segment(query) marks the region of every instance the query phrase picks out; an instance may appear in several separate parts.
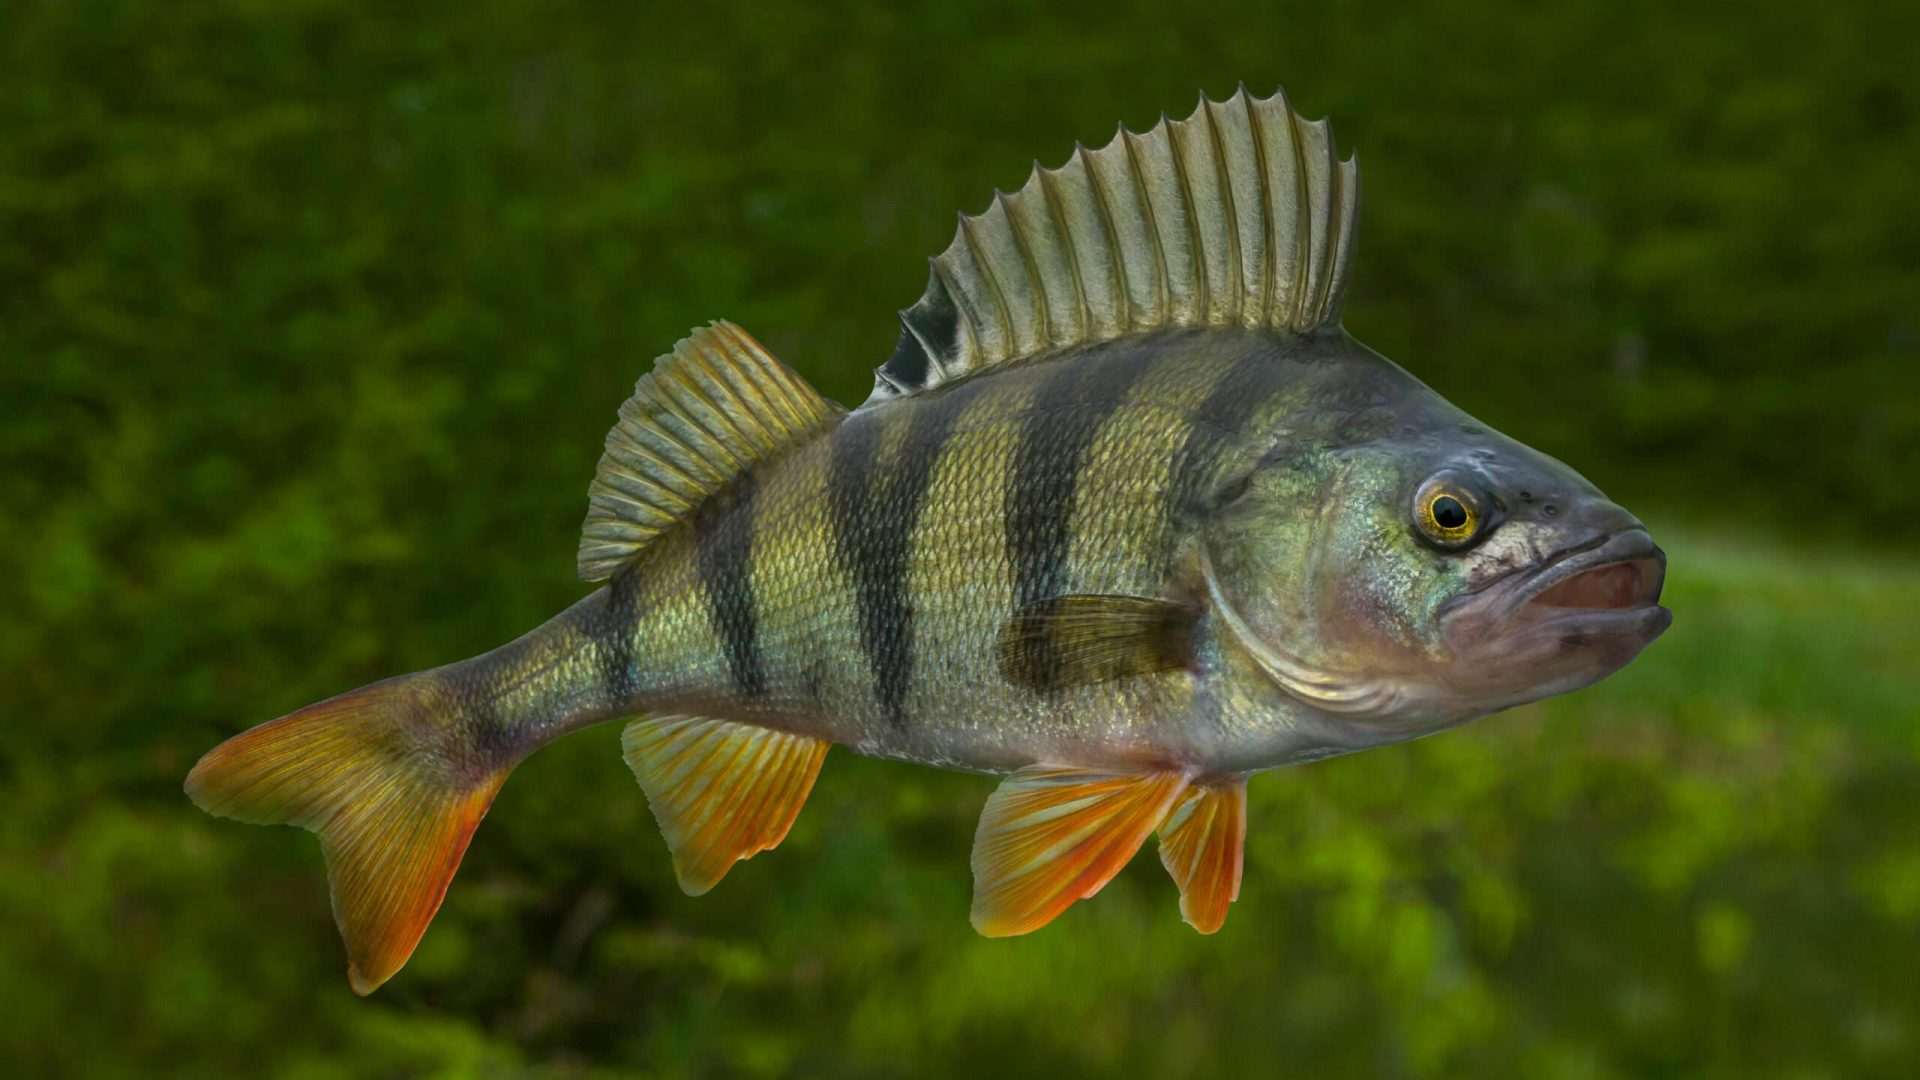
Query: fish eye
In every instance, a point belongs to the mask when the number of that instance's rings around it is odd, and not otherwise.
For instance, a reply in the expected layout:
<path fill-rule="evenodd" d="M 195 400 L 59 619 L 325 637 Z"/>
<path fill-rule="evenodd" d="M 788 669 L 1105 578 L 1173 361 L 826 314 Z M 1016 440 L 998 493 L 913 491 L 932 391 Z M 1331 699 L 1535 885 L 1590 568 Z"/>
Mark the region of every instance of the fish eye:
<path fill-rule="evenodd" d="M 1480 531 L 1483 517 L 1473 496 L 1450 479 L 1442 477 L 1430 480 L 1422 486 L 1415 499 L 1415 522 L 1423 536 L 1435 545 L 1456 549 L 1473 541 Z"/>

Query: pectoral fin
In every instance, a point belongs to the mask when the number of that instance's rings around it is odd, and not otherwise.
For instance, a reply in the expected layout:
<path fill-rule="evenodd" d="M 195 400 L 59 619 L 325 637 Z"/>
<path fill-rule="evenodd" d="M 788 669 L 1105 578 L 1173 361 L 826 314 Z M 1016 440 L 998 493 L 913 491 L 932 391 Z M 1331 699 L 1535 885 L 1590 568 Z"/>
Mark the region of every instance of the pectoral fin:
<path fill-rule="evenodd" d="M 1245 780 L 1218 785 L 1195 785 L 1187 788 L 1159 828 L 1160 859 L 1180 889 L 1182 919 L 1205 935 L 1215 933 L 1223 924 L 1230 904 L 1237 898 L 1242 874 L 1245 827 Z"/>
<path fill-rule="evenodd" d="M 1185 774 L 1174 772 L 1113 773 L 1054 766 L 1030 766 L 1009 776 L 989 799 L 978 826 L 972 858 L 974 889 L 971 922 L 981 934 L 992 937 L 1020 935 L 1044 926 L 1077 900 L 1092 896 L 1124 866 L 1169 810 L 1188 783 Z"/>
<path fill-rule="evenodd" d="M 633 721 L 622 734 L 624 757 L 644 791 L 673 856 L 677 879 L 687 895 L 698 896 L 711 889 L 736 862 L 777 846 L 786 835 L 807 798 L 830 744 L 823 740 L 734 722 L 687 716 L 662 716 Z"/>
<path fill-rule="evenodd" d="M 1008 681 L 1040 692 L 1182 667 L 1190 662 L 1195 609 L 1161 599 L 1121 595 L 1075 594 L 1046 599 L 1017 612 L 1003 627 L 998 644 L 1000 669 Z"/>

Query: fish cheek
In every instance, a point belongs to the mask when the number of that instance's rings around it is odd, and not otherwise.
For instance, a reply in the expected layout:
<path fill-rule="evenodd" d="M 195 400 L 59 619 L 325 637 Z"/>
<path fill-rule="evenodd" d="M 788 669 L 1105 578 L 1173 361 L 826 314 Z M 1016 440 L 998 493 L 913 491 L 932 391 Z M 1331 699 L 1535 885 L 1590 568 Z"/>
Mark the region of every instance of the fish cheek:
<path fill-rule="evenodd" d="M 1551 529 L 1538 523 L 1524 520 L 1508 520 L 1490 533 L 1482 542 L 1463 554 L 1464 566 L 1463 590 L 1482 588 L 1497 580 L 1538 564 L 1559 544 Z"/>
<path fill-rule="evenodd" d="M 1323 581 L 1320 610 L 1320 634 L 1341 656 L 1346 668 L 1375 672 L 1402 672 L 1431 659 L 1427 636 L 1420 623 L 1419 614 L 1426 606 L 1420 568 L 1406 559 L 1355 560 L 1346 564 L 1344 573 Z"/>
<path fill-rule="evenodd" d="M 1331 546 L 1346 553 L 1324 583 L 1330 639 L 1339 642 L 1350 665 L 1377 673 L 1420 678 L 1434 677 L 1452 658 L 1441 623 L 1441 613 L 1448 602 L 1468 590 L 1471 571 L 1467 554 L 1440 550 L 1418 539 L 1398 487 L 1379 482 L 1369 494 L 1373 497 L 1357 507 Z"/>

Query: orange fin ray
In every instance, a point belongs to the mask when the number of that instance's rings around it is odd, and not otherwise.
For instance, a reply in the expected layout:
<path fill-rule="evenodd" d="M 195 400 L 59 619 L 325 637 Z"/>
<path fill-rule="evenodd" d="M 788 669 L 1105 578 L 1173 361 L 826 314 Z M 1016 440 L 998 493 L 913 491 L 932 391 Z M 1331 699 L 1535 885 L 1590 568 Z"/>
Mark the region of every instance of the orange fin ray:
<path fill-rule="evenodd" d="M 1183 794 L 1159 829 L 1160 859 L 1180 889 L 1182 919 L 1203 934 L 1216 933 L 1224 923 L 1230 905 L 1238 896 L 1242 876 L 1246 815 L 1246 790 L 1244 778 L 1225 784 L 1192 786 Z"/>
<path fill-rule="evenodd" d="M 1046 925 L 1074 902 L 1094 895 L 1125 865 L 1168 812 L 1189 781 L 1182 772 L 1119 773 L 1040 765 L 1025 767 L 1007 778 L 989 799 L 979 823 L 972 855 L 974 887 L 971 922 L 981 934 L 992 937 L 1025 934 Z"/>
<path fill-rule="evenodd" d="M 438 910 L 472 836 L 510 769 L 470 770 L 412 744 L 420 719 L 434 704 L 415 676 L 402 676 L 329 699 L 236 735 L 207 753 L 189 774 L 185 791 L 196 804 L 210 813 L 251 823 L 299 825 L 320 835 L 327 867 L 333 911 L 349 957 L 349 980 L 356 994 L 369 994 L 405 965 Z"/>
<path fill-rule="evenodd" d="M 679 885 L 690 896 L 702 895 L 719 882 L 735 862 L 776 847 L 786 836 L 809 795 L 830 743 L 825 740 L 733 722 L 693 716 L 661 716 L 632 721 L 622 737 L 624 757 L 642 788 L 672 854 Z"/>

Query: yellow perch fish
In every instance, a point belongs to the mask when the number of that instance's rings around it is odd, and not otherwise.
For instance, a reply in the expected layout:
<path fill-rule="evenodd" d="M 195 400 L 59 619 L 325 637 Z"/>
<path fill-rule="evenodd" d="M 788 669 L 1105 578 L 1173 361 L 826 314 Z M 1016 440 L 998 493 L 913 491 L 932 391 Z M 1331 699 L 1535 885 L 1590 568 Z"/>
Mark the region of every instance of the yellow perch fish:
<path fill-rule="evenodd" d="M 829 748 L 1002 775 L 974 839 L 972 922 L 988 936 L 1031 932 L 1103 886 L 1154 832 L 1188 923 L 1218 930 L 1240 885 L 1248 774 L 1420 736 L 1489 712 L 1585 686 L 1626 664 L 1671 621 L 1658 602 L 1665 559 L 1639 521 L 1566 466 L 1484 426 L 1345 333 L 1338 319 L 1353 250 L 1357 168 L 1334 158 L 1326 125 L 1242 93 L 1073 157 L 960 223 L 865 404 L 850 412 L 824 399 L 741 329 L 723 321 L 694 332 L 641 379 L 605 442 L 577 558 L 582 578 L 605 585 L 526 636 L 476 658 L 370 685 L 238 734 L 203 757 L 185 784 L 198 806 L 241 821 L 300 824 L 321 836 L 353 988 L 369 993 L 404 965 L 436 911 L 475 828 L 512 767 L 555 737 L 615 717 L 628 718 L 623 745 L 689 894 L 705 893 L 739 860 L 778 845 L 799 813 Z"/>

